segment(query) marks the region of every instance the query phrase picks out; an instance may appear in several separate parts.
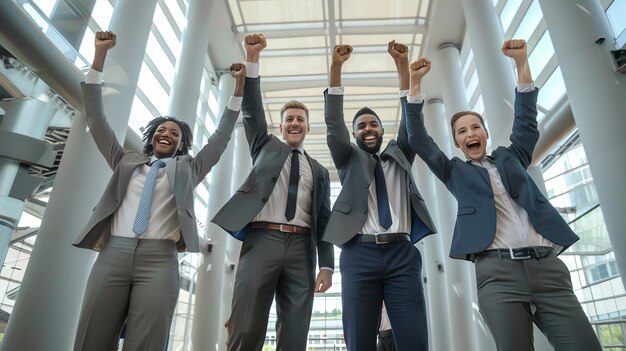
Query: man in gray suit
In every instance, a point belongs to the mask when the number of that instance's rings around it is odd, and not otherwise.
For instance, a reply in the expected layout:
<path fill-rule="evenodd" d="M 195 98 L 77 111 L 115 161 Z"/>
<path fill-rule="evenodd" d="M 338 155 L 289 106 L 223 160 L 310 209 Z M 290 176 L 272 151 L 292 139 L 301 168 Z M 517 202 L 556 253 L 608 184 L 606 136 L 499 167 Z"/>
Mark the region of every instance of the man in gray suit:
<path fill-rule="evenodd" d="M 424 57 L 411 64 L 409 97 L 405 108 L 411 146 L 458 201 L 458 212 L 450 252 L 450 257 L 474 261 L 475 265 L 480 312 L 494 337 L 498 350 L 533 350 L 533 321 L 537 324 L 556 350 L 581 351 L 601 351 L 601 346 L 573 291 L 569 268 L 556 256 L 579 239 L 574 232 L 540 191 L 526 170 L 532 160 L 533 150 L 539 137 L 536 118 L 538 89 L 534 87 L 527 54 L 527 43 L 523 40 L 506 40 L 502 47 L 503 54 L 515 61 L 518 79 L 514 105 L 514 120 L 509 147 L 499 146 L 489 156 L 486 151 L 489 135 L 481 115 L 472 111 L 460 111 L 452 117 L 451 124 L 455 145 L 464 153 L 466 160 L 447 157 L 426 132 L 422 110 L 424 97 L 420 88 L 422 78 L 431 69 L 431 62 Z"/>
<path fill-rule="evenodd" d="M 305 105 L 296 101 L 289 102 L 282 107 L 280 131 L 285 142 L 268 133 L 263 106 L 258 73 L 260 52 L 267 46 L 263 35 L 256 34 L 245 37 L 247 75 L 242 104 L 243 120 L 254 168 L 243 184 L 212 220 L 243 243 L 236 275 L 229 328 L 232 332 L 229 339 L 228 351 L 260 351 L 263 347 L 272 300 L 276 295 L 277 313 L 277 350 L 290 351 L 305 351 L 314 292 L 324 292 L 331 286 L 334 258 L 332 245 L 321 240 L 330 213 L 329 200 L 330 188 L 328 171 L 303 150 L 304 139 L 309 130 L 308 111 Z M 316 250 L 319 257 L 320 270 L 315 280 Z"/>
<path fill-rule="evenodd" d="M 85 226 L 73 244 L 77 247 L 101 251 L 91 271 L 85 293 L 74 347 L 74 351 L 109 351 L 117 348 L 120 332 L 126 320 L 124 350 L 164 350 L 179 292 L 178 251 L 198 252 L 200 248 L 194 215 L 193 190 L 217 162 L 227 145 L 237 118 L 245 81 L 245 67 L 241 64 L 232 64 L 231 71 L 237 79 L 235 95 L 224 112 L 215 133 L 209 138 L 206 145 L 193 157 L 187 154 L 192 145 L 192 132 L 187 124 L 173 117 L 157 117 L 149 123 L 144 134 L 144 150 L 143 154 L 123 149 L 105 118 L 102 97 L 102 72 L 107 52 L 116 44 L 117 37 L 112 32 L 97 32 L 95 43 L 95 54 L 92 66 L 82 87 L 86 121 L 96 145 L 113 172 L 106 189 Z"/>
<path fill-rule="evenodd" d="M 421 279 L 421 255 L 413 244 L 427 235 L 435 233 L 435 228 L 411 173 L 411 167 L 415 154 L 410 148 L 404 118 L 400 121 L 397 141 L 392 139 L 384 151 L 380 151 L 384 131 L 379 118 L 374 111 L 366 107 L 357 112 L 352 122 L 353 135 L 357 143 L 352 145 L 343 114 L 343 88 L 341 84 L 341 67 L 350 56 L 353 49 L 348 44 L 334 47 L 330 71 L 329 88 L 326 92 L 325 121 L 328 128 L 327 141 L 343 187 L 333 208 L 324 239 L 342 247 L 340 262 L 342 274 L 343 327 L 348 351 L 375 351 L 381 304 L 384 300 L 392 327 L 397 350 L 402 351 L 428 350 L 425 304 Z M 408 47 L 391 41 L 388 46 L 388 52 L 394 60 L 400 80 L 401 101 L 405 100 L 409 84 L 408 61 Z"/>

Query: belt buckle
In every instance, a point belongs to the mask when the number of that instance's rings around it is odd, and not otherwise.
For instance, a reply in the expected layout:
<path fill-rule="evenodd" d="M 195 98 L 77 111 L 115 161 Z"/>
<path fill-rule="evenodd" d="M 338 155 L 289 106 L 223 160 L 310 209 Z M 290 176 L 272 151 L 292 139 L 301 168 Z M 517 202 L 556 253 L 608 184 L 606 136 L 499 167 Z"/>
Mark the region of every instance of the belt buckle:
<path fill-rule="evenodd" d="M 379 235 L 380 234 L 374 234 L 375 239 L 375 243 L 378 245 L 382 245 L 387 244 L 390 242 L 388 241 L 379 241 Z M 381 238 L 383 236 L 381 235 L 380 235 Z"/>
<path fill-rule="evenodd" d="M 281 224 L 279 224 L 279 231 L 287 233 L 293 233 L 293 230 L 289 230 L 289 227 L 292 227 L 287 225 Z"/>
<path fill-rule="evenodd" d="M 519 256 L 519 257 L 514 255 L 513 248 L 509 248 L 510 256 L 512 260 L 523 260 L 532 258 L 532 256 L 530 255 L 523 256 Z"/>

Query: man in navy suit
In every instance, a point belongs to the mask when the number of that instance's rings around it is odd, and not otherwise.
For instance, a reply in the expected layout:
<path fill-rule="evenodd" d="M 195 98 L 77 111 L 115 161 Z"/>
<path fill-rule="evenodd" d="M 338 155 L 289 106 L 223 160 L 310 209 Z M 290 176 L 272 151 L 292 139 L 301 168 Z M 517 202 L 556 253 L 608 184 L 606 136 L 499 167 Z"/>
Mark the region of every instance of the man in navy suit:
<path fill-rule="evenodd" d="M 422 77 L 430 70 L 431 62 L 424 58 L 412 63 L 410 69 L 411 85 L 406 108 L 408 133 L 411 146 L 458 201 L 458 214 L 450 254 L 454 258 L 473 260 L 475 264 L 480 311 L 496 342 L 498 350 L 533 350 L 533 320 L 557 350 L 599 351 L 601 347 L 574 293 L 568 267 L 556 256 L 579 239 L 539 190 L 525 169 L 531 164 L 533 150 L 538 139 L 536 102 L 538 91 L 534 86 L 528 63 L 527 46 L 524 40 L 507 40 L 502 47 L 504 55 L 513 58 L 517 66 L 518 82 L 514 107 L 515 115 L 510 146 L 497 148 L 490 156 L 486 152 L 488 133 L 479 113 L 463 110 L 452 117 L 451 124 L 455 145 L 463 151 L 467 161 L 455 157 L 450 159 L 440 150 L 426 131 L 421 112 L 424 97 L 420 89 Z"/>
<path fill-rule="evenodd" d="M 325 120 L 328 128 L 327 141 L 343 187 L 334 205 L 323 240 L 342 246 L 340 261 L 342 276 L 343 327 L 348 351 L 375 351 L 380 314 L 380 307 L 384 299 L 394 335 L 397 351 L 428 350 L 425 304 L 421 279 L 421 255 L 413 243 L 436 231 L 411 173 L 411 167 L 415 154 L 409 146 L 404 117 L 400 122 L 397 141 L 392 139 L 384 152 L 380 150 L 384 132 L 379 118 L 373 110 L 365 107 L 358 111 L 352 122 L 353 135 L 357 144 L 351 143 L 343 114 L 343 88 L 341 84 L 341 67 L 350 56 L 353 48 L 348 45 L 339 45 L 334 48 L 329 80 L 330 86 L 326 93 Z M 408 63 L 408 47 L 391 41 L 388 46 L 388 51 L 396 65 L 400 81 L 401 101 L 405 99 L 409 84 Z"/>
<path fill-rule="evenodd" d="M 243 243 L 236 275 L 231 316 L 228 322 L 230 332 L 228 351 L 260 351 L 263 347 L 272 300 L 276 295 L 277 315 L 277 351 L 306 351 L 308 330 L 312 312 L 314 292 L 325 292 L 332 284 L 334 257 L 332 245 L 321 240 L 330 212 L 330 185 L 328 171 L 304 151 L 303 143 L 309 128 L 308 108 L 300 102 L 291 101 L 282 106 L 280 130 L 283 141 L 269 133 L 264 112 L 258 71 L 260 53 L 267 45 L 263 34 L 246 35 L 247 71 L 242 104 L 243 122 L 253 162 L 253 169 L 243 184 L 212 220 Z M 319 257 L 319 272 L 315 278 L 316 252 Z"/>

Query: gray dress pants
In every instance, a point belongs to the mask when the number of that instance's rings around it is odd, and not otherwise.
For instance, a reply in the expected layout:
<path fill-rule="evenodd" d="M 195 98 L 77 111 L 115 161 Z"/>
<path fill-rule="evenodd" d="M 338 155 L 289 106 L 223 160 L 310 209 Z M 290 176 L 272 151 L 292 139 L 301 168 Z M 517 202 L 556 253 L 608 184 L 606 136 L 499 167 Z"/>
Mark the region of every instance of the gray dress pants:
<path fill-rule="evenodd" d="M 110 351 L 117 350 L 121 329 L 126 321 L 126 330 L 123 345 L 123 351 L 149 351 L 164 350 L 166 346 L 170 327 L 180 288 L 180 283 L 176 245 L 173 240 L 158 240 L 117 237 L 113 236 L 98 257 L 92 269 L 86 288 L 75 342 L 74 351 Z"/>

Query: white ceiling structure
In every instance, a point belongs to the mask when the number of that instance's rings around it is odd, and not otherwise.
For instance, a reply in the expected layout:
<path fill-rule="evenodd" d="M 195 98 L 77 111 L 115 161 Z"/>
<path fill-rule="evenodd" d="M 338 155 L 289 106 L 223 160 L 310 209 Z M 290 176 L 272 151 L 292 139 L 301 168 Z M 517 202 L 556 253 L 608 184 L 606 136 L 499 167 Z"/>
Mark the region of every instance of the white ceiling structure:
<path fill-rule="evenodd" d="M 243 39 L 247 34 L 264 33 L 269 45 L 261 54 L 262 89 L 268 125 L 271 133 L 278 134 L 281 106 L 292 98 L 304 102 L 310 110 L 311 133 L 305 139 L 305 149 L 331 171 L 331 177 L 337 179 L 326 143 L 326 130 L 323 113 L 323 90 L 327 87 L 331 51 L 335 44 L 350 44 L 354 49 L 352 56 L 343 69 L 342 83 L 346 87 L 345 118 L 350 121 L 357 110 L 364 106 L 374 109 L 381 118 L 385 132 L 385 142 L 396 136 L 400 114 L 400 107 L 398 97 L 398 80 L 395 66 L 387 51 L 387 43 L 393 39 L 408 46 L 410 61 L 430 53 L 435 53 L 441 43 L 451 42 L 460 46 L 464 30 L 464 23 L 460 1 L 456 0 L 226 0 L 216 3 L 211 17 L 207 21 L 213 33 L 224 33 L 227 26 L 233 36 L 212 35 L 209 41 L 211 61 L 215 67 L 225 69 L 233 62 L 244 60 Z M 432 77 L 424 86 L 430 97 L 438 95 L 437 79 Z M 224 18 L 224 13 L 230 14 L 230 18 Z"/>

